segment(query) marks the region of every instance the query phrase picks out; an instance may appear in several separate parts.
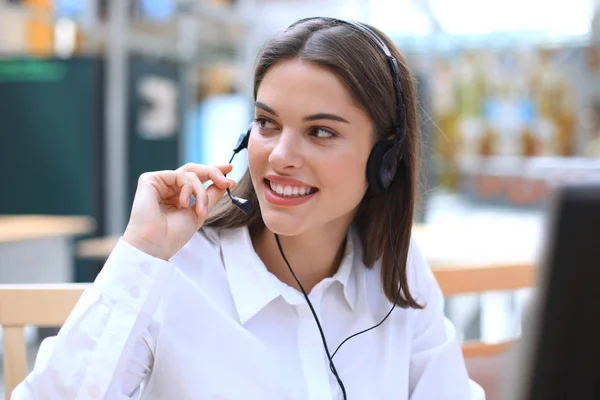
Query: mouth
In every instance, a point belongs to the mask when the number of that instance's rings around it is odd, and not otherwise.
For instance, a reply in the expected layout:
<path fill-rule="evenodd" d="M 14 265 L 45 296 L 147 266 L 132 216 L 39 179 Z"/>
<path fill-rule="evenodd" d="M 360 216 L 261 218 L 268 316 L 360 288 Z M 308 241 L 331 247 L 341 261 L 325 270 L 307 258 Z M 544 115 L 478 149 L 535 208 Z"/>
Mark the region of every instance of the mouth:
<path fill-rule="evenodd" d="M 276 195 L 280 197 L 287 198 L 300 198 L 310 196 L 317 192 L 318 188 L 309 186 L 305 186 L 285 185 L 273 182 L 265 178 L 264 181 L 266 186 Z"/>

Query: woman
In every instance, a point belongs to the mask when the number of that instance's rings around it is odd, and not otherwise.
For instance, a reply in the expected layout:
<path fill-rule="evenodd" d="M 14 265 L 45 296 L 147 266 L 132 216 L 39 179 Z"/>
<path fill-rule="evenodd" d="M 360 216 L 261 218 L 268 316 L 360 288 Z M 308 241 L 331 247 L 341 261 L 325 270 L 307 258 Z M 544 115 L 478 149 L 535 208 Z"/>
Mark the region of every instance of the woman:
<path fill-rule="evenodd" d="M 248 145 L 248 170 L 238 184 L 226 178 L 232 167 L 188 164 L 175 171 L 148 172 L 140 177 L 127 229 L 91 288 L 85 293 L 57 337 L 44 340 L 33 371 L 15 391 L 15 399 L 365 399 L 483 399 L 483 390 L 469 380 L 452 326 L 444 319 L 442 294 L 424 259 L 410 238 L 416 189 L 418 129 L 413 81 L 402 57 L 387 37 L 362 25 L 331 19 L 315 18 L 297 22 L 267 44 L 259 56 L 255 74 L 255 121 L 236 151 Z M 243 214 L 223 194 L 234 187 L 235 203 L 248 199 Z"/>

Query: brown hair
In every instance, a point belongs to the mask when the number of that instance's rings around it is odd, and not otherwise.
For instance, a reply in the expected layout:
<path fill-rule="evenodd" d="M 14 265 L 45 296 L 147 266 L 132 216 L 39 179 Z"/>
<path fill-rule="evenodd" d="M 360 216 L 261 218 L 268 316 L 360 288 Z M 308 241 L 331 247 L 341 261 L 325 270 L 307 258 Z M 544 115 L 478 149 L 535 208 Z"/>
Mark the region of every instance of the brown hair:
<path fill-rule="evenodd" d="M 281 61 L 296 58 L 314 63 L 327 68 L 341 78 L 355 101 L 367 112 L 374 124 L 374 131 L 378 139 L 388 138 L 393 135 L 397 116 L 393 76 L 381 51 L 366 34 L 347 24 L 325 19 L 311 19 L 294 25 L 268 42 L 263 48 L 257 59 L 254 81 L 254 99 L 265 75 L 272 66 Z M 402 292 L 398 300 L 398 306 L 406 308 L 422 308 L 411 295 L 408 285 L 406 267 L 417 192 L 418 142 L 419 138 L 414 81 L 404 58 L 388 37 L 375 28 L 368 26 L 380 36 L 398 61 L 400 85 L 406 110 L 406 137 L 402 150 L 402 159 L 394 181 L 385 195 L 375 195 L 369 189 L 360 203 L 354 222 L 358 230 L 363 248 L 363 263 L 370 268 L 381 258 L 381 281 L 382 289 L 389 300 L 394 303 L 400 287 Z M 226 196 L 215 207 L 204 225 L 226 228 L 248 226 L 252 235 L 264 227 L 255 191 L 247 170 L 234 191 L 235 195 L 253 202 L 254 210 L 250 215 L 246 215 L 231 205 Z M 389 232 L 389 216 L 385 197 L 389 195 L 393 232 Z M 400 268 L 400 275 L 396 266 L 397 258 Z M 395 250 L 394 255 L 390 242 Z"/>

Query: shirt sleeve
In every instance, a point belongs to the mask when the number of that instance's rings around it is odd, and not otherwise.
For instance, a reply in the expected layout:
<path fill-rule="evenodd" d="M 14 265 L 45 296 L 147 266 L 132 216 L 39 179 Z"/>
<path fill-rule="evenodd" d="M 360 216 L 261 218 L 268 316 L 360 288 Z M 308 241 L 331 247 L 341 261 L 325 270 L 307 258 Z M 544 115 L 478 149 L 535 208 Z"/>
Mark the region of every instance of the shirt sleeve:
<path fill-rule="evenodd" d="M 115 400 L 137 398 L 140 385 L 152 367 L 152 340 L 149 333 L 149 328 L 163 292 L 174 267 L 171 263 L 148 255 L 120 239 L 92 286 L 84 292 L 56 337 L 45 338 L 40 346 L 33 369 L 23 382 L 14 389 L 11 400 L 71 399 L 111 399 Z"/>
<path fill-rule="evenodd" d="M 432 399 L 447 400 L 485 400 L 485 394 L 483 388 L 469 378 L 460 344 L 457 339 L 454 326 L 444 315 L 444 299 L 443 294 L 434 276 L 425 259 L 413 241 L 412 241 L 408 261 L 411 289 L 417 300 L 424 308 L 420 310 L 413 310 L 413 334 L 411 346 L 410 377 L 410 400 L 428 400 Z"/>

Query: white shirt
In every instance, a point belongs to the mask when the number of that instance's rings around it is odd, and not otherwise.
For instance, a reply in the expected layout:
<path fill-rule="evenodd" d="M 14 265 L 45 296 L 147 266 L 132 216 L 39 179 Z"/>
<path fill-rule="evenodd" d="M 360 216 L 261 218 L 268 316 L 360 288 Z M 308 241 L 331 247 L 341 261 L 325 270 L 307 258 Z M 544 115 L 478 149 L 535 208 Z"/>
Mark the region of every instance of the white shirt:
<path fill-rule="evenodd" d="M 329 366 L 316 323 L 302 294 L 280 281 L 268 271 L 254 250 L 246 228 L 227 230 L 204 228 L 193 236 L 187 245 L 168 262 L 150 256 L 120 240 L 91 288 L 86 291 L 58 335 L 42 342 L 33 371 L 13 392 L 13 400 L 38 399 L 140 399 L 147 400 L 228 399 L 296 399 L 311 400 L 342 399 L 341 392 Z M 443 314 L 443 296 L 431 271 L 415 245 L 411 243 L 408 259 L 408 280 L 415 299 L 427 306 L 422 310 L 396 308 L 384 324 L 345 343 L 333 359 L 350 400 L 391 399 L 435 400 L 480 400 L 485 398 L 482 388 L 469 379 L 453 327 Z M 381 321 L 391 306 L 380 287 L 380 266 L 368 270 L 362 262 L 362 249 L 356 234 L 351 230 L 341 265 L 336 274 L 318 283 L 309 295 L 321 322 L 331 353 L 347 337 Z"/>

